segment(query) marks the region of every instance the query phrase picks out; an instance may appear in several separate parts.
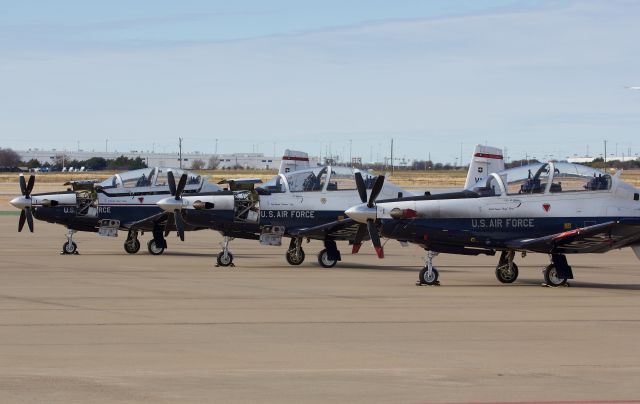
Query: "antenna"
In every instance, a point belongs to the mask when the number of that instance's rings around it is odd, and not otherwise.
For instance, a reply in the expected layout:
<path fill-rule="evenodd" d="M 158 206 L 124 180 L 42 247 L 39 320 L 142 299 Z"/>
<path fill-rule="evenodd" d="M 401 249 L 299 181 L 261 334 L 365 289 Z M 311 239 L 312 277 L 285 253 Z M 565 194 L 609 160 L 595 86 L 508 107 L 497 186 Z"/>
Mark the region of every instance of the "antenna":
<path fill-rule="evenodd" d="M 394 169 L 394 157 L 393 152 L 394 152 L 393 148 L 394 144 L 394 140 L 392 137 L 391 142 L 391 171 L 393 175 Z"/>
<path fill-rule="evenodd" d="M 182 144 L 183 138 L 179 138 L 179 168 L 183 169 L 182 168 Z"/>

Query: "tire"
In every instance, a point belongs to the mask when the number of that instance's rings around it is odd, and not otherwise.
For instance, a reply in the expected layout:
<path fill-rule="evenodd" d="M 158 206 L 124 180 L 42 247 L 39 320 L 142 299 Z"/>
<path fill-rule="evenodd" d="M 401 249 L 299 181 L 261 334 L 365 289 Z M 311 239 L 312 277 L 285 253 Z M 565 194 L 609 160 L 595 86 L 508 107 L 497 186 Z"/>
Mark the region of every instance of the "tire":
<path fill-rule="evenodd" d="M 299 254 L 296 254 L 296 250 L 295 248 L 287 251 L 286 255 L 286 259 L 289 264 L 294 266 L 302 264 L 304 262 L 305 256 L 304 250 L 300 247 Z"/>
<path fill-rule="evenodd" d="M 496 269 L 495 274 L 497 279 L 502 283 L 509 284 L 514 282 L 518 277 L 519 273 L 517 265 L 513 261 L 511 270 L 509 269 L 509 265 L 508 261 L 503 263 L 499 263 Z"/>
<path fill-rule="evenodd" d="M 567 284 L 567 279 L 558 277 L 556 268 L 554 264 L 548 264 L 543 271 L 544 279 L 545 283 L 549 286 L 553 287 L 557 287 L 562 286 Z"/>
<path fill-rule="evenodd" d="M 439 273 L 436 268 L 432 268 L 432 276 L 429 278 L 427 278 L 428 269 L 429 268 L 425 267 L 420 271 L 419 276 L 419 280 L 420 284 L 427 285 L 437 285 L 438 281 Z"/>
<path fill-rule="evenodd" d="M 148 241 L 147 246 L 148 252 L 152 255 L 160 255 L 164 252 L 164 248 L 158 247 L 157 247 L 154 239 L 152 239 Z"/>
<path fill-rule="evenodd" d="M 62 247 L 62 252 L 65 254 L 75 254 L 77 250 L 77 246 L 75 242 L 71 241 L 71 242 L 68 241 L 64 243 Z"/>
<path fill-rule="evenodd" d="M 229 252 L 228 251 L 225 257 L 224 251 L 221 251 L 217 256 L 217 264 L 224 267 L 229 266 L 233 263 L 233 255 Z"/>
<path fill-rule="evenodd" d="M 330 260 L 328 257 L 328 253 L 327 249 L 322 249 L 318 255 L 318 262 L 321 266 L 325 268 L 329 268 L 333 267 L 337 264 L 337 260 Z"/>
<path fill-rule="evenodd" d="M 140 249 L 140 244 L 139 240 L 136 239 L 132 241 L 127 240 L 124 244 L 124 249 L 127 253 L 132 254 L 133 254 L 137 253 Z"/>

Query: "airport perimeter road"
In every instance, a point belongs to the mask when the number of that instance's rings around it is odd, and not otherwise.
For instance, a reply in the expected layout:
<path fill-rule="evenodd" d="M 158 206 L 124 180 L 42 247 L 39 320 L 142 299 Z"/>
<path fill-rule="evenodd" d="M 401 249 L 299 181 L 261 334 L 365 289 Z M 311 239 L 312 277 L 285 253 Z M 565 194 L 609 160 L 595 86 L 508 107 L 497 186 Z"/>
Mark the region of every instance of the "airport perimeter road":
<path fill-rule="evenodd" d="M 170 250 L 163 256 L 149 256 L 145 247 L 150 234 L 142 235 L 143 249 L 135 256 L 123 252 L 124 237 L 109 239 L 92 234 L 77 234 L 80 256 L 59 256 L 65 229 L 36 221 L 34 234 L 16 232 L 18 216 L 0 216 L 0 402 L 5 403 L 249 403 L 385 403 L 630 400 L 640 397 L 640 263 L 630 250 L 570 259 L 578 279 L 568 288 L 541 288 L 543 256 L 518 257 L 522 277 L 513 285 L 500 285 L 493 275 L 496 257 L 438 256 L 442 287 L 415 287 L 422 252 L 415 247 L 402 248 L 392 241 L 386 245 L 386 260 L 376 259 L 370 246 L 363 246 L 361 256 L 351 256 L 343 245 L 343 262 L 329 270 L 318 267 L 315 255 L 321 247 L 316 241 L 305 246 L 307 261 L 298 268 L 285 264 L 283 247 L 261 247 L 255 242 L 237 240 L 232 243 L 237 268 L 213 268 L 220 236 L 212 232 L 187 233 L 185 244 L 170 236 Z"/>

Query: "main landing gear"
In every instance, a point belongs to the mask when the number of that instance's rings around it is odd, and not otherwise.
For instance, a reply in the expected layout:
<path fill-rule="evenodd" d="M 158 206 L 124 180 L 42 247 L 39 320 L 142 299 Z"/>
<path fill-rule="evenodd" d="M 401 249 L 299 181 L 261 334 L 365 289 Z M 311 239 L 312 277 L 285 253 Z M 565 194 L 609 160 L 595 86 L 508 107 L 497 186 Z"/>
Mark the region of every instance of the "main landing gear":
<path fill-rule="evenodd" d="M 341 260 L 341 256 L 336 244 L 335 240 L 325 240 L 324 242 L 325 248 L 319 252 L 318 257 L 318 262 L 322 267 L 326 268 L 330 268 L 336 266 L 337 262 Z"/>
<path fill-rule="evenodd" d="M 167 245 L 162 233 L 162 229 L 159 225 L 153 228 L 153 238 L 147 242 L 147 246 L 148 252 L 152 255 L 161 255 L 164 251 Z M 127 238 L 124 243 L 124 250 L 130 254 L 135 254 L 139 252 L 141 245 L 140 241 L 138 240 L 139 232 L 136 230 L 130 229 L 128 233 Z"/>
<path fill-rule="evenodd" d="M 217 256 L 217 266 L 221 266 L 223 267 L 230 266 L 234 266 L 233 261 L 233 256 L 229 250 L 229 243 L 233 238 L 226 236 L 224 236 L 222 244 L 223 249 Z"/>
<path fill-rule="evenodd" d="M 439 274 L 437 269 L 433 265 L 433 258 L 439 253 L 431 251 L 427 251 L 427 255 L 425 259 L 425 263 L 423 268 L 419 274 L 419 280 L 416 285 L 423 285 L 436 286 L 440 285 L 438 280 Z"/>
<path fill-rule="evenodd" d="M 67 241 L 63 244 L 61 254 L 67 255 L 68 254 L 76 255 L 78 254 L 77 249 L 77 245 L 73 240 L 73 234 L 77 231 L 70 229 L 69 228 L 66 237 L 67 237 Z"/>
<path fill-rule="evenodd" d="M 502 283 L 513 283 L 518 277 L 518 268 L 514 261 L 515 251 L 503 251 L 497 264 L 495 274 L 497 279 Z"/>
<path fill-rule="evenodd" d="M 138 252 L 140 248 L 140 242 L 138 239 L 138 232 L 134 230 L 129 230 L 127 238 L 125 242 L 124 243 L 124 249 L 127 253 L 132 254 L 134 254 Z"/>
<path fill-rule="evenodd" d="M 305 254 L 303 249 L 301 245 L 302 243 L 302 238 L 296 237 L 291 240 L 289 247 L 286 253 L 286 258 L 287 262 L 291 265 L 299 265 L 303 263 L 305 258 Z"/>
<path fill-rule="evenodd" d="M 569 286 L 568 279 L 573 279 L 572 269 L 568 264 L 566 256 L 559 254 L 552 254 L 551 257 L 552 262 L 543 269 L 543 277 L 544 275 L 545 286 L 554 287 L 565 286 Z"/>

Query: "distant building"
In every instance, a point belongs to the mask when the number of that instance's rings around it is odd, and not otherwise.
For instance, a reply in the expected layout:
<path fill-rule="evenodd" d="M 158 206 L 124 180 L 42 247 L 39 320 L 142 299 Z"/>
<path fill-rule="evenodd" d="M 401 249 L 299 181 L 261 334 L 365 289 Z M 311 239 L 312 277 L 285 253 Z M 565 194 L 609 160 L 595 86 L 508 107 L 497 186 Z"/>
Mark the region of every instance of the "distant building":
<path fill-rule="evenodd" d="M 571 157 L 567 158 L 567 162 L 572 163 L 589 163 L 593 162 L 597 158 L 602 158 L 602 156 L 595 157 Z M 606 161 L 619 161 L 623 162 L 636 160 L 640 160 L 640 156 L 609 156 Z"/>
<path fill-rule="evenodd" d="M 176 167 L 180 165 L 178 153 L 163 153 L 139 151 L 120 152 L 118 151 L 110 152 L 88 151 L 77 151 L 29 149 L 25 151 L 16 151 L 24 162 L 35 158 L 42 164 L 54 164 L 57 155 L 63 154 L 70 160 L 76 160 L 80 161 L 87 160 L 93 157 L 100 157 L 110 160 L 123 156 L 130 158 L 135 158 L 139 157 L 145 161 L 148 166 L 163 166 Z M 282 157 L 266 156 L 262 153 L 235 153 L 231 154 L 218 154 L 217 158 L 219 162 L 218 169 L 227 169 L 237 167 L 248 169 L 278 169 Z M 210 159 L 214 154 L 194 152 L 196 153 L 182 153 L 182 168 L 190 169 L 194 160 L 203 160 L 207 168 Z M 317 163 L 317 158 L 310 158 L 313 165 Z"/>

